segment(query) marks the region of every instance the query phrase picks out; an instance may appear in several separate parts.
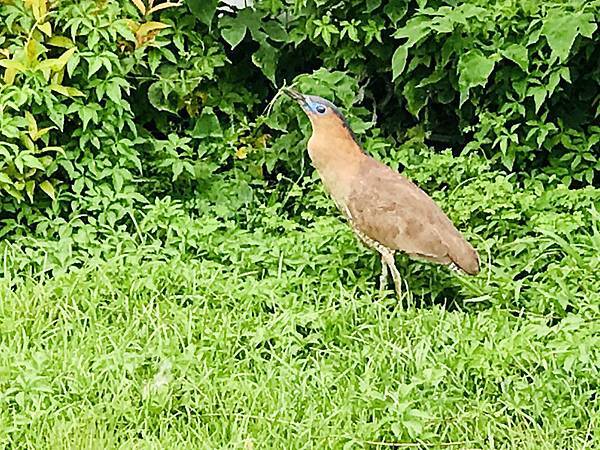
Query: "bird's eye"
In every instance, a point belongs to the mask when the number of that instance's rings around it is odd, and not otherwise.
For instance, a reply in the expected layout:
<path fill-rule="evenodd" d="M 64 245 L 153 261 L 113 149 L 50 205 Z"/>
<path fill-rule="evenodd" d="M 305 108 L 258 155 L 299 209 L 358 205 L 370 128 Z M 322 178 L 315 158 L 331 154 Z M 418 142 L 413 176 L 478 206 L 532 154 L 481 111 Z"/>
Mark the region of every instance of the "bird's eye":
<path fill-rule="evenodd" d="M 326 111 L 326 107 L 322 105 L 318 104 L 317 106 L 316 104 L 315 110 L 320 114 L 324 114 Z"/>

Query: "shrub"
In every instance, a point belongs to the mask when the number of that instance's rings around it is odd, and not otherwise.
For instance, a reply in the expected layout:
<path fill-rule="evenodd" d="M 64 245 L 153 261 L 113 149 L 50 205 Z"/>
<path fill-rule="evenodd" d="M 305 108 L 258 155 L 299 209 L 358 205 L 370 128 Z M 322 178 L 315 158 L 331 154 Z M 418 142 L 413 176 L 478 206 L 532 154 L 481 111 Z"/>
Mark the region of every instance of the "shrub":
<path fill-rule="evenodd" d="M 136 224 L 148 222 L 145 208 L 171 198 L 193 217 L 210 215 L 220 220 L 234 220 L 241 228 L 259 226 L 265 207 L 304 226 L 325 214 L 335 214 L 304 154 L 309 122 L 286 98 L 277 101 L 270 116 L 263 113 L 278 84 L 295 81 L 302 90 L 329 97 L 342 107 L 366 150 L 414 179 L 439 201 L 487 256 L 490 276 L 461 287 L 462 294 L 562 313 L 578 306 L 577 279 L 590 279 L 583 289 L 591 294 L 598 202 L 598 106 L 598 1 L 448 2 L 439 0 L 259 1 L 253 7 L 217 9 L 219 2 L 156 3 L 139 0 L 118 2 L 11 0 L 0 6 L 2 83 L 0 188 L 2 195 L 2 235 L 36 235 L 53 240 L 77 235 L 76 248 L 85 249 L 114 229 L 136 233 Z M 437 297 L 458 296 L 437 278 L 430 284 L 413 283 L 414 290 Z M 566 292 L 563 300 L 556 293 L 542 301 L 538 295 L 544 283 Z M 573 274 L 556 283 L 552 270 Z M 420 264 L 410 264 L 408 272 L 420 270 Z"/>

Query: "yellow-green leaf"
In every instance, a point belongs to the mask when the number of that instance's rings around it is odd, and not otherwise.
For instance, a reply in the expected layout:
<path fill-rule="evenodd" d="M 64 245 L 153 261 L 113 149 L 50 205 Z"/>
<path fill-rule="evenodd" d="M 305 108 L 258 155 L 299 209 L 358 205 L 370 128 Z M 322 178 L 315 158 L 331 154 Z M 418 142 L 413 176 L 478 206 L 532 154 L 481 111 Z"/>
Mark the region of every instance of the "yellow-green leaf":
<path fill-rule="evenodd" d="M 148 14 L 172 7 L 178 7 L 182 5 L 182 3 L 180 2 L 171 2 L 167 1 L 167 2 L 162 3 L 155 6 L 149 9 Z"/>
<path fill-rule="evenodd" d="M 47 9 L 46 0 L 34 0 L 33 3 L 33 9 L 34 15 L 37 21 L 39 21 L 45 17 L 47 13 Z M 37 10 L 37 14 L 36 16 L 36 12 Z"/>
<path fill-rule="evenodd" d="M 58 59 L 58 60 L 60 67 L 58 70 L 62 69 L 68 62 L 78 49 L 76 47 L 72 47 L 64 52 Z"/>
<path fill-rule="evenodd" d="M 10 177 L 3 172 L 0 172 L 0 181 L 1 183 L 12 184 L 12 181 Z"/>
<path fill-rule="evenodd" d="M 4 188 L 7 193 L 8 191 L 8 193 L 19 201 L 25 200 L 24 199 L 24 198 L 20 192 L 16 189 L 10 186 L 5 186 Z"/>
<path fill-rule="evenodd" d="M 37 135 L 38 131 L 38 128 L 37 123 L 34 117 L 30 112 L 26 111 L 25 116 L 28 126 L 29 135 L 35 140 L 33 136 Z"/>
<path fill-rule="evenodd" d="M 52 70 L 60 70 L 59 67 L 59 63 L 57 58 L 50 58 L 42 61 L 36 66 L 36 69 L 42 71 L 47 70 L 45 71 Z"/>
<path fill-rule="evenodd" d="M 141 13 L 143 15 L 147 14 L 146 13 L 146 7 L 142 1 L 140 0 L 131 0 Z"/>
<path fill-rule="evenodd" d="M 51 129 L 55 128 L 53 125 L 52 127 L 48 127 L 40 129 L 37 132 L 32 138 L 35 141 L 39 139 L 49 132 Z"/>
<path fill-rule="evenodd" d="M 40 5 L 39 6 L 40 0 L 31 0 L 33 1 L 29 2 L 35 19 L 37 20 L 35 21 L 39 21 L 41 16 Z"/>
<path fill-rule="evenodd" d="M 137 30 L 136 35 L 140 37 L 144 37 L 153 31 L 161 30 L 170 27 L 170 25 L 159 22 L 150 21 L 142 24 Z"/>
<path fill-rule="evenodd" d="M 50 23 L 49 22 L 45 22 L 45 23 L 38 25 L 38 29 L 43 32 L 46 36 L 50 37 L 52 34 L 52 27 Z"/>
<path fill-rule="evenodd" d="M 53 200 L 55 200 L 55 191 L 53 186 L 49 181 L 45 180 L 38 186 Z"/>
<path fill-rule="evenodd" d="M 34 143 L 30 135 L 22 135 L 21 140 L 23 143 L 26 149 L 32 152 L 36 152 L 36 148 Z"/>
<path fill-rule="evenodd" d="M 17 72 L 18 71 L 13 68 L 6 68 L 4 76 L 4 80 L 5 84 L 9 86 L 13 84 L 16 76 Z"/>
<path fill-rule="evenodd" d="M 27 182 L 25 186 L 27 195 L 32 203 L 33 201 L 33 197 L 35 186 L 35 181 L 32 180 Z"/>
<path fill-rule="evenodd" d="M 23 72 L 27 70 L 26 66 L 19 62 L 12 59 L 8 60 L 0 60 L 0 66 L 8 69 L 12 69 L 18 72 Z"/>
<path fill-rule="evenodd" d="M 50 89 L 63 95 L 70 97 L 77 97 L 84 96 L 86 95 L 74 87 L 62 86 L 64 85 L 54 84 L 54 83 L 50 85 Z"/>
<path fill-rule="evenodd" d="M 67 155 L 66 154 L 63 148 L 59 146 L 48 146 L 41 149 L 41 152 L 54 151 L 63 155 Z"/>
<path fill-rule="evenodd" d="M 27 61 L 31 63 L 32 62 L 36 61 L 38 53 L 38 44 L 36 40 L 32 38 L 30 38 L 25 47 L 25 54 Z"/>
<path fill-rule="evenodd" d="M 47 41 L 46 42 L 47 44 L 55 47 L 59 47 L 68 49 L 75 46 L 74 45 L 73 41 L 69 38 L 64 36 L 53 36 Z"/>
<path fill-rule="evenodd" d="M 49 69 L 55 72 L 57 72 L 63 69 L 77 50 L 78 48 L 74 47 L 67 50 L 58 58 L 50 58 L 43 61 L 37 65 L 37 69 L 41 71 L 47 70 Z"/>
<path fill-rule="evenodd" d="M 51 76 L 51 84 L 63 85 L 62 84 L 62 83 L 64 76 L 65 69 L 63 67 L 63 69 L 53 73 Z"/>

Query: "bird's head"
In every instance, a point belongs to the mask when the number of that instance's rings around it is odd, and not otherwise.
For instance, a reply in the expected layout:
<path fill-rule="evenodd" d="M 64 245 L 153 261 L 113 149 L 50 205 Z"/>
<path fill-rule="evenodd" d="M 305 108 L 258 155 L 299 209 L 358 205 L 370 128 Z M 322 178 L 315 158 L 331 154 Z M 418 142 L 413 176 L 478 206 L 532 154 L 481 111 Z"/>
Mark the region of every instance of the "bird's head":
<path fill-rule="evenodd" d="M 350 137 L 354 140 L 354 136 L 351 129 L 343 115 L 335 105 L 326 99 L 317 96 L 301 94 L 297 91 L 287 87 L 284 92 L 298 103 L 311 121 L 313 132 L 316 133 L 323 131 L 330 133 L 337 131 L 341 133 L 348 133 Z"/>

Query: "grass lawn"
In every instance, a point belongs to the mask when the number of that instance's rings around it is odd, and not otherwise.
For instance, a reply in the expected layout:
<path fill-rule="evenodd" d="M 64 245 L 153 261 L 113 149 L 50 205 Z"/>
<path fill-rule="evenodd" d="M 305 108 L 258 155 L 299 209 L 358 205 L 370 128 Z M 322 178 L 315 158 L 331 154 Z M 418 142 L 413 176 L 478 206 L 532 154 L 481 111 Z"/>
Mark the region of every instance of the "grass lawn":
<path fill-rule="evenodd" d="M 138 449 L 225 448 L 395 448 L 458 448 L 594 449 L 600 436 L 598 398 L 600 326 L 593 308 L 556 317 L 515 310 L 502 303 L 458 301 L 446 305 L 415 296 L 408 307 L 399 305 L 391 290 L 381 295 L 377 292 L 377 258 L 353 243 L 353 238 L 340 221 L 325 219 L 320 228 L 298 226 L 284 231 L 232 231 L 222 240 L 218 229 L 203 237 L 207 249 L 194 255 L 136 236 L 105 243 L 113 249 L 111 256 L 90 255 L 83 259 L 44 248 L 28 251 L 15 245 L 3 247 L 3 278 L 0 285 L 0 442 L 7 448 L 59 449 L 108 448 Z M 63 269 L 51 272 L 28 270 L 23 261 L 34 259 L 43 267 L 42 257 L 62 259 Z M 425 279 L 444 270 L 421 264 L 417 277 Z"/>

